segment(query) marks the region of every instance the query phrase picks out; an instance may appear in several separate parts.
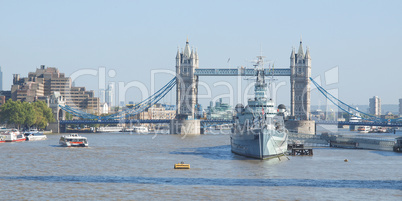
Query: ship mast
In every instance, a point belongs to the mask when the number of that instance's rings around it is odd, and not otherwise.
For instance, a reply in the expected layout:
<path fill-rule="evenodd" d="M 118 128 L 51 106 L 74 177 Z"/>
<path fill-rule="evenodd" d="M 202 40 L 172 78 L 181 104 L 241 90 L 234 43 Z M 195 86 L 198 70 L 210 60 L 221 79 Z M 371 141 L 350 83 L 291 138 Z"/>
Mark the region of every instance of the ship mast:
<path fill-rule="evenodd" d="M 266 89 L 267 85 L 265 82 L 265 75 L 263 65 L 263 56 L 257 56 L 258 59 L 255 65 L 254 66 L 256 73 L 256 77 L 255 90 L 255 100 L 262 101 L 260 100 L 266 99 Z"/>

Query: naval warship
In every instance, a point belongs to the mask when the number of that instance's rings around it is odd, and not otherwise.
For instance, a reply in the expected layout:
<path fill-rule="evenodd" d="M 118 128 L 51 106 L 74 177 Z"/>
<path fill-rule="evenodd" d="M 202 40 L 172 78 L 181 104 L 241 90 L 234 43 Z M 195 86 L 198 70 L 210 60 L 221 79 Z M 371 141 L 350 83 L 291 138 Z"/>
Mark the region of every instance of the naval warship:
<path fill-rule="evenodd" d="M 263 56 L 257 56 L 258 60 L 254 66 L 256 74 L 256 80 L 254 88 L 255 96 L 254 98 L 248 100 L 248 105 L 244 107 L 242 104 L 237 104 L 235 108 L 236 112 L 234 119 L 233 131 L 231 135 L 231 151 L 236 154 L 259 159 L 267 159 L 281 155 L 284 155 L 287 149 L 288 132 L 284 125 L 284 120 L 286 108 L 281 103 L 276 110 L 272 96 L 272 84 L 273 80 L 272 76 L 269 82 L 271 95 L 267 99 L 267 88 L 268 83 L 265 82 L 265 74 L 263 66 Z"/>

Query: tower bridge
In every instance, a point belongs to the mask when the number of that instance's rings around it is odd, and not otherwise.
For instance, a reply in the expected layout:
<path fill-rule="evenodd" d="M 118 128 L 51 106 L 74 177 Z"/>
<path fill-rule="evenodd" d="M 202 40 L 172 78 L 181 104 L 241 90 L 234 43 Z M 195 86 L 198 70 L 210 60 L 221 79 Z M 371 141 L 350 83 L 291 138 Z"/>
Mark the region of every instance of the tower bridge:
<path fill-rule="evenodd" d="M 236 68 L 228 69 L 224 68 L 212 69 L 205 69 L 199 68 L 199 58 L 196 50 L 190 50 L 188 39 L 185 48 L 181 53 L 178 49 L 176 56 L 176 96 L 177 114 L 182 115 L 187 115 L 188 117 L 195 118 L 195 107 L 198 103 L 198 81 L 200 76 L 255 76 L 256 72 L 254 68 Z M 297 54 L 293 48 L 290 57 L 290 67 L 286 68 L 264 69 L 266 76 L 286 76 L 290 77 L 291 91 L 291 99 L 290 103 L 291 107 L 291 116 L 298 120 L 310 120 L 310 82 L 309 77 L 311 77 L 311 57 L 308 47 L 305 53 L 304 53 L 301 40 Z"/>
<path fill-rule="evenodd" d="M 198 104 L 198 82 L 200 76 L 255 76 L 256 72 L 254 68 L 218 69 L 200 69 L 198 53 L 195 49 L 190 50 L 188 39 L 187 39 L 185 47 L 183 51 L 177 50 L 176 59 L 176 112 L 177 118 L 171 123 L 171 133 L 188 133 L 182 131 L 181 127 L 191 127 L 188 132 L 197 132 L 200 127 L 200 122 L 196 117 L 196 108 Z M 309 77 L 311 77 L 311 57 L 308 49 L 304 52 L 301 40 L 297 54 L 293 48 L 290 57 L 290 68 L 264 69 L 266 76 L 290 76 L 291 94 L 290 108 L 291 115 L 295 121 L 288 121 L 287 126 L 293 131 L 307 133 L 315 133 L 315 126 L 314 121 L 310 121 L 310 82 Z"/>
<path fill-rule="evenodd" d="M 256 72 L 254 68 L 199 68 L 199 59 L 197 51 L 190 48 L 188 38 L 185 47 L 183 51 L 177 50 L 176 59 L 176 77 L 172 80 L 160 90 L 139 104 L 135 107 L 123 112 L 104 117 L 97 116 L 80 111 L 68 106 L 63 105 L 57 106 L 76 116 L 86 119 L 97 119 L 95 121 L 100 123 L 124 117 L 128 114 L 133 115 L 137 114 L 145 110 L 157 102 L 162 98 L 176 85 L 176 118 L 170 122 L 170 132 L 177 134 L 200 134 L 200 121 L 196 115 L 196 108 L 198 104 L 198 85 L 199 77 L 206 76 L 255 76 Z M 310 82 L 309 77 L 311 77 L 311 59 L 308 47 L 305 53 L 302 46 L 302 41 L 300 41 L 298 52 L 296 53 L 293 47 L 290 57 L 290 67 L 286 68 L 264 69 L 266 76 L 286 76 L 290 78 L 290 91 L 291 95 L 290 106 L 290 111 L 293 121 L 289 121 L 288 125 L 293 131 L 307 133 L 315 133 L 315 129 L 314 121 L 310 121 Z M 68 121 L 62 121 L 62 124 L 71 124 L 74 122 Z"/>

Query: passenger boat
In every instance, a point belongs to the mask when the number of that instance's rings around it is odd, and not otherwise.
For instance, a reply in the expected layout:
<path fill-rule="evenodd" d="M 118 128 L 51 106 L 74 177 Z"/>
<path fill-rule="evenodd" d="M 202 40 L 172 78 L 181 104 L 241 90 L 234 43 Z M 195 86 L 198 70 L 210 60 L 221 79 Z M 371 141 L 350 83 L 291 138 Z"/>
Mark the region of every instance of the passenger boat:
<path fill-rule="evenodd" d="M 370 129 L 369 133 L 386 133 L 390 132 L 390 129 L 389 129 L 385 127 L 375 127 L 373 126 L 371 130 Z"/>
<path fill-rule="evenodd" d="M 71 135 L 64 136 L 64 135 L 60 137 L 59 143 L 61 146 L 72 147 L 88 147 L 88 142 L 86 137 L 79 136 L 78 134 L 69 134 Z"/>
<path fill-rule="evenodd" d="M 353 123 L 360 122 L 362 119 L 359 114 L 356 114 L 356 116 L 352 116 L 349 121 L 349 122 Z"/>
<path fill-rule="evenodd" d="M 97 132 L 119 132 L 123 130 L 123 127 L 115 126 L 117 127 L 99 127 L 97 130 Z"/>
<path fill-rule="evenodd" d="M 350 118 L 349 122 L 354 123 L 362 122 L 361 121 L 362 119 L 359 113 L 356 113 L 355 115 Z M 356 131 L 358 127 L 355 126 L 357 125 L 350 125 L 349 127 L 350 131 Z M 356 110 L 358 109 L 357 107 Z"/>
<path fill-rule="evenodd" d="M 273 100 L 266 97 L 267 88 L 267 84 L 265 81 L 264 68 L 260 66 L 263 61 L 260 55 L 255 69 L 256 73 L 255 94 L 254 98 L 248 100 L 248 104 L 245 108 L 242 104 L 237 104 L 235 109 L 237 114 L 234 118 L 233 133 L 231 136 L 231 152 L 244 156 L 261 159 L 268 159 L 275 156 L 284 155 L 287 149 L 288 132 L 284 125 L 284 113 L 279 112 L 279 109 L 275 109 Z M 281 106 L 282 109 L 285 106 Z"/>
<path fill-rule="evenodd" d="M 139 133 L 143 133 L 144 134 L 149 132 L 147 131 L 149 131 L 147 127 L 143 126 L 134 126 L 133 128 L 133 132 Z"/>
<path fill-rule="evenodd" d="M 120 132 L 128 132 L 143 133 L 148 133 L 149 131 L 147 127 L 143 126 L 135 126 L 131 127 L 128 127 L 121 130 Z"/>
<path fill-rule="evenodd" d="M 20 133 L 17 129 L 13 129 L 10 131 L 4 132 L 2 135 L 5 142 L 16 142 L 25 141 L 26 139 L 24 135 L 25 134 Z"/>
<path fill-rule="evenodd" d="M 31 130 L 29 131 L 24 133 L 24 135 L 26 139 L 26 141 L 34 141 L 43 140 L 47 139 L 47 136 L 43 134 L 43 133 L 36 130 Z"/>
<path fill-rule="evenodd" d="M 371 127 L 369 126 L 359 126 L 358 129 L 359 132 L 362 133 L 369 133 L 367 132 L 371 131 Z"/>

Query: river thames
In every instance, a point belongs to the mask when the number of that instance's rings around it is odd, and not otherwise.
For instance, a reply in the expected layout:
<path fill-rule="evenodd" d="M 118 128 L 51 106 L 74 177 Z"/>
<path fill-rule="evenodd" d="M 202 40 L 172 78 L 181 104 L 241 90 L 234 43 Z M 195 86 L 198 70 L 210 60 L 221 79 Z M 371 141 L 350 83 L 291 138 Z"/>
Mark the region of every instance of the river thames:
<path fill-rule="evenodd" d="M 190 136 L 166 135 L 116 133 L 112 134 L 81 134 L 89 139 L 89 148 L 67 148 L 58 146 L 59 134 L 49 135 L 47 140 L 30 142 L 4 143 L 0 144 L 1 156 L 0 174 L 1 200 L 149 200 L 173 200 L 180 199 L 203 200 L 369 200 L 402 200 L 402 153 L 382 151 L 328 148 L 330 147 L 314 148 L 314 156 L 282 157 L 264 161 L 244 158 L 230 152 L 230 135 L 210 135 Z M 190 170 L 174 170 L 173 165 L 182 161 L 191 165 Z"/>

